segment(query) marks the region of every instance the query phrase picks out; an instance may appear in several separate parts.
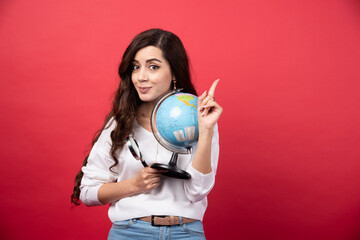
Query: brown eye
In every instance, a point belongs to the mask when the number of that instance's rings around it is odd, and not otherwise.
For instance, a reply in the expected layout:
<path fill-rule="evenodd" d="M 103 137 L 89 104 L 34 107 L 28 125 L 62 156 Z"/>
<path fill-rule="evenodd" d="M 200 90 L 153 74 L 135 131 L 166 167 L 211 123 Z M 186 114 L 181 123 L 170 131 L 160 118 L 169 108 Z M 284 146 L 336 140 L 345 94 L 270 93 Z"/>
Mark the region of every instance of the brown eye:
<path fill-rule="evenodd" d="M 155 70 L 159 69 L 159 66 L 155 65 L 151 65 L 148 67 L 152 70 Z"/>
<path fill-rule="evenodd" d="M 132 68 L 133 71 L 138 70 L 140 67 L 137 65 L 133 65 Z"/>

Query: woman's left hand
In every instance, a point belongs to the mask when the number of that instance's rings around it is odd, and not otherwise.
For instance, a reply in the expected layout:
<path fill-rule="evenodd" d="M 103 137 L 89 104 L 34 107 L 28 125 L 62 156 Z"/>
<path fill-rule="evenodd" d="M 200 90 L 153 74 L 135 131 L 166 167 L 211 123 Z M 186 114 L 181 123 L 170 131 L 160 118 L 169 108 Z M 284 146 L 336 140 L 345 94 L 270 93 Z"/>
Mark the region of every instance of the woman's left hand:
<path fill-rule="evenodd" d="M 219 79 L 215 80 L 210 88 L 208 93 L 204 92 L 201 96 L 198 97 L 198 116 L 199 130 L 206 129 L 213 129 L 221 114 L 223 112 L 223 108 L 216 102 L 214 97 L 215 95 L 215 90 L 217 85 L 219 81 Z"/>

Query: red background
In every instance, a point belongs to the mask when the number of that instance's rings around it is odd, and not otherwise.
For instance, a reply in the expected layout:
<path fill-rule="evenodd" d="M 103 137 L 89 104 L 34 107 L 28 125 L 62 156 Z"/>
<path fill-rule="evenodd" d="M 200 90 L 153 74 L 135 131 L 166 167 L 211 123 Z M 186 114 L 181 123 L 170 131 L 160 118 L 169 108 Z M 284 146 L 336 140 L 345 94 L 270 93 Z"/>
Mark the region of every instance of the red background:
<path fill-rule="evenodd" d="M 207 239 L 281 239 L 351 240 L 360 239 L 360 81 L 360 2 L 355 0 L 320 0 L 186 1 L 98 1 L 14 0 L 0 2 L 0 26 L 1 132 L 0 157 L 2 164 L 0 171 L 1 192 L 0 205 L 0 239 L 105 239 L 111 224 L 107 216 L 107 207 L 87 208 L 83 206 L 71 208 L 70 199 L 74 178 L 90 145 L 93 134 L 99 129 L 106 114 L 118 82 L 117 68 L 125 48 L 136 34 L 148 28 L 159 27 L 175 32 L 182 39 L 191 59 L 195 85 L 201 94 L 214 79 L 221 78 L 215 97 L 225 110 L 219 122 L 221 139 L 221 152 L 216 184 L 209 196 L 209 206 L 204 221 Z"/>

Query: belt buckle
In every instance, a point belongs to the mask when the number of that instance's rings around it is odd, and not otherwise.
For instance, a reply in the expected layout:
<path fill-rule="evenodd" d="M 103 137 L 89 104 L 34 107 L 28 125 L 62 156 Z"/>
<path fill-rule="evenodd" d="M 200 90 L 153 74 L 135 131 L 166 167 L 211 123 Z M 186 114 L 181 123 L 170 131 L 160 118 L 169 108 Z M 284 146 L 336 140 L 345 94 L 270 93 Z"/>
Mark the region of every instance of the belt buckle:
<path fill-rule="evenodd" d="M 155 224 L 154 218 L 157 217 L 161 218 L 165 218 L 167 216 L 165 215 L 151 215 L 151 225 L 154 226 L 160 227 L 163 226 L 167 226 L 165 225 Z"/>

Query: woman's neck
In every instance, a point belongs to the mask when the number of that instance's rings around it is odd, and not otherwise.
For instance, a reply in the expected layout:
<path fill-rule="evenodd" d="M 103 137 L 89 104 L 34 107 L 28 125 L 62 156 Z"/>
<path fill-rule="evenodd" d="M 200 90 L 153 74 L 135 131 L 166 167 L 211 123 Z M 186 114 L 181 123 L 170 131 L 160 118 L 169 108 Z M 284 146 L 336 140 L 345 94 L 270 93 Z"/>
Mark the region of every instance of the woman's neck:
<path fill-rule="evenodd" d="M 138 109 L 138 113 L 136 119 L 139 125 L 143 126 L 142 127 L 150 132 L 152 132 L 151 124 L 150 123 L 150 119 L 152 110 L 155 105 L 150 102 L 145 102 L 141 104 Z"/>
<path fill-rule="evenodd" d="M 142 103 L 139 107 L 138 112 L 138 117 L 146 118 L 150 119 L 152 110 L 155 105 L 154 103 L 150 102 L 146 102 Z"/>

